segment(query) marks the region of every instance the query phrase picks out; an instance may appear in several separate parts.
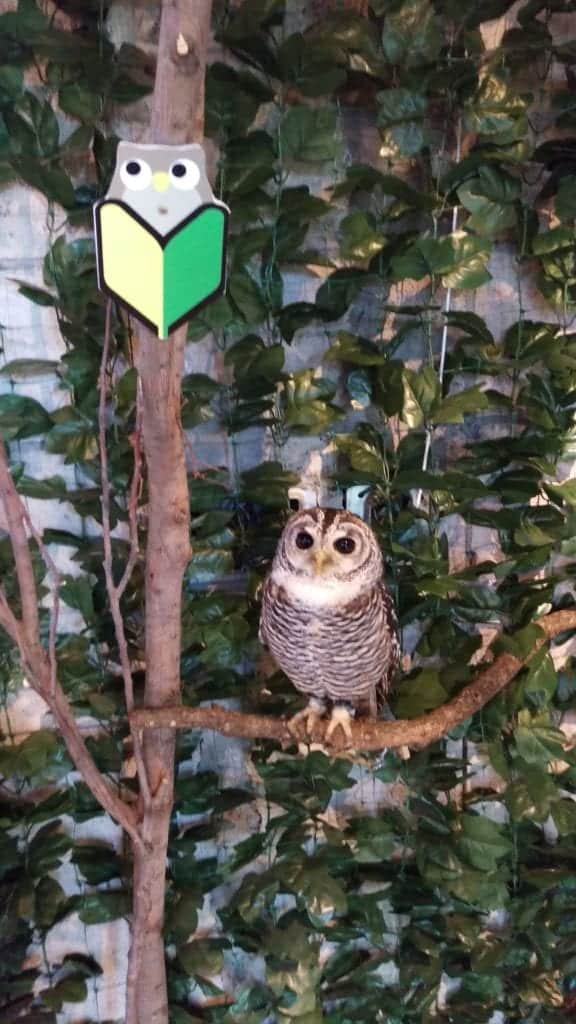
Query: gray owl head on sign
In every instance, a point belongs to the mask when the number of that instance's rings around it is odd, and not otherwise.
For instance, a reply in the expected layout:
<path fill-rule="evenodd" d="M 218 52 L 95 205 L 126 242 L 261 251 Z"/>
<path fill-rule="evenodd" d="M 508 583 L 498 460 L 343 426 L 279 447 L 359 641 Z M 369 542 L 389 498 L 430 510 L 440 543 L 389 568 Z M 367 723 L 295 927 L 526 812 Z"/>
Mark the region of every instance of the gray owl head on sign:
<path fill-rule="evenodd" d="M 162 235 L 166 234 L 203 204 L 216 202 L 206 173 L 205 156 L 202 147 L 196 144 L 169 147 L 158 145 L 139 144 L 121 141 L 118 146 L 115 171 L 106 198 L 122 201 L 151 227 Z"/>

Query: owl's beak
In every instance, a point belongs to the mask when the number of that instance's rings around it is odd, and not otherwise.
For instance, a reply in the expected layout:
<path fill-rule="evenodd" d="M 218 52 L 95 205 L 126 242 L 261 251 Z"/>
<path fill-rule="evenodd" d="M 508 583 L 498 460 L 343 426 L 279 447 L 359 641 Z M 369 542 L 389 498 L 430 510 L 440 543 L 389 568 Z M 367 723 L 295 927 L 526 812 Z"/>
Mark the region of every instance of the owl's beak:
<path fill-rule="evenodd" d="M 167 173 L 163 171 L 158 171 L 153 174 L 152 178 L 152 182 L 154 190 L 158 192 L 164 192 L 168 188 L 169 182 L 169 177 Z"/>
<path fill-rule="evenodd" d="M 325 566 L 331 562 L 330 554 L 321 548 L 314 553 L 313 558 L 315 570 L 317 574 L 321 574 Z"/>

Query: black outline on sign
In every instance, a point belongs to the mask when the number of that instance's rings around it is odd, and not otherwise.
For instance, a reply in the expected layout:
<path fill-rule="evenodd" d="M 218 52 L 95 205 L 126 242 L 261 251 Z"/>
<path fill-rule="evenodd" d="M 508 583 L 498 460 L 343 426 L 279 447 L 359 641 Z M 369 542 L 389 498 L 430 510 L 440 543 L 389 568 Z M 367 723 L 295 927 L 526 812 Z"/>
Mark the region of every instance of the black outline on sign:
<path fill-rule="evenodd" d="M 94 204 L 94 228 L 96 241 L 98 289 L 117 300 L 125 307 L 142 323 L 149 327 L 157 335 L 158 339 L 164 341 L 169 338 L 160 338 L 156 325 L 146 318 L 107 285 L 104 278 L 104 264 L 101 240 L 101 227 L 100 210 L 106 205 L 115 205 L 120 207 L 165 249 L 171 239 L 208 209 L 218 209 L 224 214 L 222 255 L 220 277 L 220 282 L 217 288 L 182 316 L 168 326 L 168 336 L 201 309 L 215 297 L 224 293 L 226 288 L 226 260 L 227 256 L 229 209 L 224 204 L 212 203 L 203 204 L 163 236 L 153 228 L 137 213 L 121 200 L 111 199 L 104 199 Z"/>

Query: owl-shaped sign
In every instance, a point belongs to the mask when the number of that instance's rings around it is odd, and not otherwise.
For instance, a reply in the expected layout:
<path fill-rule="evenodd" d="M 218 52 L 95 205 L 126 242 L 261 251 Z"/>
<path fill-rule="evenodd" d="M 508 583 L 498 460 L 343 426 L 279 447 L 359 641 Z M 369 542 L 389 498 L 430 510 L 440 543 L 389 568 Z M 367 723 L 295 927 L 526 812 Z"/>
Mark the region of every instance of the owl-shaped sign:
<path fill-rule="evenodd" d="M 115 171 L 106 197 L 94 205 L 99 288 L 126 306 L 134 315 L 164 338 L 205 304 L 223 292 L 225 285 L 225 261 L 228 208 L 214 197 L 206 173 L 203 148 L 196 144 L 173 146 L 135 144 L 119 142 Z"/>

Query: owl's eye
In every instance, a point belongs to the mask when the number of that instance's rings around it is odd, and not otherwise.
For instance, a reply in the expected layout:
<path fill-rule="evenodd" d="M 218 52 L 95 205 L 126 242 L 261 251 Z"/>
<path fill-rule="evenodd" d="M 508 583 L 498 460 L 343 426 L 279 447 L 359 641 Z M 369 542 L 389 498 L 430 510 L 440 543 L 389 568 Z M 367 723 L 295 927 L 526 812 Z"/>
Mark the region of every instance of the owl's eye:
<path fill-rule="evenodd" d="M 336 540 L 333 545 L 336 551 L 343 555 L 351 554 L 354 550 L 356 546 L 355 541 L 349 537 L 341 537 Z"/>
<path fill-rule="evenodd" d="M 313 537 L 306 531 L 301 530 L 296 536 L 295 541 L 296 545 L 299 549 L 304 550 L 309 549 L 313 545 L 314 541 Z"/>
<path fill-rule="evenodd" d="M 150 186 L 152 175 L 150 166 L 145 161 L 138 159 L 131 159 L 124 162 L 120 169 L 120 176 L 121 180 L 126 187 L 131 190 L 144 190 Z"/>
<path fill-rule="evenodd" d="M 181 190 L 190 190 L 196 187 L 200 179 L 200 171 L 197 165 L 191 160 L 182 158 L 176 161 L 171 165 L 169 173 L 172 185 Z"/>

